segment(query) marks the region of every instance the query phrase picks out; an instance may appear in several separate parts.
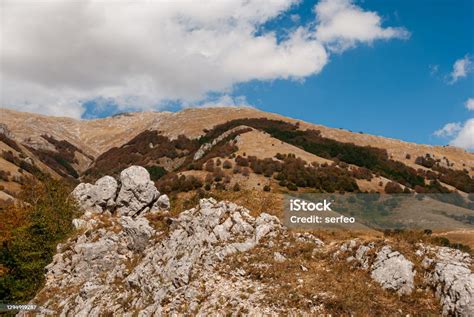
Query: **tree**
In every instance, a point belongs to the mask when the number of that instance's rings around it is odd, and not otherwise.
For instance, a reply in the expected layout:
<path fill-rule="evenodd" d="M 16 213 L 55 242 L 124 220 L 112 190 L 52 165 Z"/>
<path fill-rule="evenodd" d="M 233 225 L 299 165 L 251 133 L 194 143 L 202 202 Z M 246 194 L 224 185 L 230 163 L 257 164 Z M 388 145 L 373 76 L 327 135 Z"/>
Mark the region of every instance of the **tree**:
<path fill-rule="evenodd" d="M 214 161 L 212 160 L 210 160 L 206 162 L 205 166 L 205 170 L 209 172 L 213 172 L 214 170 Z"/>
<path fill-rule="evenodd" d="M 63 241 L 73 232 L 72 219 L 80 215 L 77 205 L 69 196 L 71 189 L 68 184 L 61 181 L 47 178 L 41 184 L 29 179 L 23 186 L 19 197 L 22 202 L 11 206 L 2 211 L 2 221 L 0 225 L 0 261 L 6 270 L 5 274 L 0 274 L 0 299 L 12 302 L 26 302 L 32 298 L 44 280 L 44 267 L 51 262 L 58 243 Z M 11 223 L 12 220 L 20 220 L 16 223 Z"/>
<path fill-rule="evenodd" d="M 219 167 L 216 167 L 214 170 L 213 174 L 214 180 L 214 181 L 219 182 L 223 179 L 224 175 L 224 174 L 223 170 Z"/>
<path fill-rule="evenodd" d="M 233 191 L 235 192 L 240 191 L 241 188 L 240 187 L 239 183 L 236 182 L 233 187 Z"/>
<path fill-rule="evenodd" d="M 229 160 L 225 160 L 223 163 L 223 168 L 226 169 L 230 169 L 232 168 L 232 164 Z"/>
<path fill-rule="evenodd" d="M 396 194 L 403 193 L 403 189 L 402 188 L 398 183 L 392 182 L 388 182 L 385 187 L 384 189 L 387 194 Z"/>

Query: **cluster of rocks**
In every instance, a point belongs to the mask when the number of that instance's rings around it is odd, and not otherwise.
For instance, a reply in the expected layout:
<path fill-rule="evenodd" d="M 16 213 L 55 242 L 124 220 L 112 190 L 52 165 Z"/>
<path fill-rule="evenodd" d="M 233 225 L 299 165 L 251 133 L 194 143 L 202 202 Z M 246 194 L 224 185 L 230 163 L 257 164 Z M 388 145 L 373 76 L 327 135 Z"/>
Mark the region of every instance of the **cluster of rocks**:
<path fill-rule="evenodd" d="M 276 217 L 265 213 L 253 218 L 247 209 L 230 202 L 218 202 L 213 199 L 202 199 L 196 207 L 182 212 L 176 217 L 170 217 L 168 196 L 159 194 L 144 167 L 133 166 L 122 171 L 118 181 L 107 175 L 93 184 L 81 183 L 72 194 L 84 211 L 81 217 L 72 221 L 80 230 L 64 244 L 60 244 L 51 264 L 46 267 L 46 283 L 32 303 L 41 305 L 46 312 L 62 316 L 100 316 L 110 314 L 125 316 L 149 316 L 172 315 L 184 312 L 199 315 L 208 315 L 229 306 L 235 314 L 243 313 L 251 315 L 273 314 L 276 310 L 265 303 L 265 286 L 257 279 L 253 279 L 240 268 L 226 269 L 222 275 L 222 267 L 229 267 L 224 259 L 233 254 L 246 252 L 260 245 L 273 251 L 273 260 L 280 264 L 290 259 L 273 247 L 280 243 L 290 245 L 289 234 Z M 426 287 L 434 289 L 441 302 L 444 315 L 473 316 L 474 277 L 469 255 L 453 249 L 420 245 L 417 254 L 424 269 L 420 272 Z M 332 256 L 368 271 L 372 279 L 383 288 L 404 296 L 412 293 L 415 287 L 415 271 L 413 263 L 386 243 L 362 243 L 357 239 L 338 244 Z M 334 248 L 307 232 L 293 233 L 294 241 L 312 243 L 319 252 L 333 252 Z M 301 271 L 309 271 L 302 264 Z M 163 216 L 155 218 L 155 212 Z"/>
<path fill-rule="evenodd" d="M 236 271 L 233 278 L 240 282 L 236 283 L 220 276 L 215 268 L 227 255 L 248 251 L 263 241 L 268 242 L 284 230 L 276 217 L 264 213 L 255 218 L 244 208 L 228 202 L 218 202 L 212 199 L 202 199 L 196 207 L 181 213 L 177 218 L 166 218 L 166 232 L 157 230 L 147 215 L 146 207 L 152 209 L 158 198 L 158 193 L 148 182 L 141 168 L 134 167 L 123 171 L 120 177 L 121 187 L 110 177 L 103 178 L 94 184 L 79 185 L 74 194 L 86 213 L 79 220 L 83 221 L 85 230 L 64 244 L 58 246 L 58 250 L 47 270 L 45 285 L 33 301 L 61 316 L 98 316 L 110 313 L 122 316 L 152 316 L 177 313 L 182 311 L 205 314 L 218 308 L 223 295 L 234 301 L 236 312 L 242 307 L 254 313 L 270 312 L 258 306 L 263 293 L 257 292 L 237 301 L 233 298 L 242 285 L 259 288 L 256 282 L 247 279 Z M 142 175 L 138 180 L 135 175 Z"/>
<path fill-rule="evenodd" d="M 442 307 L 442 314 L 446 316 L 474 316 L 474 274 L 471 269 L 473 260 L 469 254 L 452 248 L 431 246 L 420 244 L 416 254 L 421 260 L 423 282 L 423 286 L 434 289 Z M 413 263 L 399 252 L 392 250 L 392 246 L 386 245 L 378 246 L 374 243 L 360 243 L 356 240 L 350 240 L 340 246 L 339 250 L 333 255 L 337 257 L 344 255 L 347 262 L 356 264 L 361 268 L 369 271 L 372 279 L 378 283 L 385 289 L 396 291 L 400 295 L 410 295 L 415 287 L 414 279 L 416 274 Z"/>
<path fill-rule="evenodd" d="M 151 180 L 148 171 L 144 168 L 140 166 L 131 166 L 120 173 L 119 184 L 112 176 L 105 176 L 96 181 L 95 184 L 82 183 L 77 186 L 71 194 L 78 202 L 80 206 L 84 211 L 93 213 L 114 212 L 121 216 L 131 216 L 144 215 L 150 212 L 154 212 L 165 211 L 169 209 L 170 205 L 168 196 L 160 194 Z"/>
<path fill-rule="evenodd" d="M 471 270 L 472 264 L 472 260 L 469 254 L 451 248 L 443 247 L 436 247 L 424 245 L 420 245 L 420 249 L 417 251 L 417 255 L 423 258 L 422 265 L 426 271 L 425 276 L 425 282 L 429 285 L 434 288 L 437 296 L 440 300 L 443 310 L 443 315 L 468 316 L 474 316 L 474 274 Z"/>
<path fill-rule="evenodd" d="M 339 252 L 352 254 L 346 258 L 347 262 L 354 262 L 362 268 L 370 271 L 371 277 L 373 280 L 380 284 L 382 288 L 395 291 L 400 295 L 407 295 L 411 294 L 414 288 L 414 278 L 415 276 L 414 265 L 399 252 L 393 250 L 388 244 L 378 249 L 374 243 L 360 244 L 355 240 L 350 240 L 340 247 Z"/>

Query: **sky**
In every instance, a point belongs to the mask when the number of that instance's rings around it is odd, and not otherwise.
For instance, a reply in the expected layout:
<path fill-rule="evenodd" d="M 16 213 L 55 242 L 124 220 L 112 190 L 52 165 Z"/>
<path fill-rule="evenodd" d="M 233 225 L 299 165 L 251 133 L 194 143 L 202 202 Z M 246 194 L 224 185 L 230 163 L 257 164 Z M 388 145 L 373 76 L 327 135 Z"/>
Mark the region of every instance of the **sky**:
<path fill-rule="evenodd" d="M 430 0 L 367 0 L 361 1 L 339 0 L 217 0 L 213 1 L 103 0 L 0 0 L 0 106 L 30 112 L 87 119 L 103 117 L 126 111 L 165 110 L 175 111 L 186 107 L 231 106 L 244 105 L 327 126 L 422 143 L 440 145 L 450 144 L 474 151 L 474 0 Z"/>

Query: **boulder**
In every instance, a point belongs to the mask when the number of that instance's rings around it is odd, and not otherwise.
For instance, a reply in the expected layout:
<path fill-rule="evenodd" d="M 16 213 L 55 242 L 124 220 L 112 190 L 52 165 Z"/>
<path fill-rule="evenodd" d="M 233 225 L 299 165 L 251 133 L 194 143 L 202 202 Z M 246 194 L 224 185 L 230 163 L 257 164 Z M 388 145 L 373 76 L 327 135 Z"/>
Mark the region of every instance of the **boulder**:
<path fill-rule="evenodd" d="M 212 315 L 215 310 L 202 308 L 201 304 L 204 294 L 215 294 L 217 299 L 230 290 L 229 297 L 242 299 L 240 291 L 246 286 L 237 281 L 234 292 L 232 284 L 223 285 L 217 269 L 224 257 L 233 253 L 246 252 L 257 245 L 256 238 L 258 230 L 259 239 L 272 237 L 282 232 L 280 222 L 272 216 L 266 214 L 254 219 L 245 208 L 226 202 L 217 202 L 212 199 L 202 199 L 197 207 L 181 212 L 172 222 L 166 235 L 153 228 L 146 217 L 112 216 L 96 217 L 97 222 L 86 232 L 82 232 L 70 239 L 53 258 L 53 263 L 48 265 L 43 293 L 50 295 L 36 298 L 37 303 L 44 307 L 54 309 L 57 316 L 101 316 L 111 312 L 119 316 L 131 316 L 130 312 L 135 312 L 139 316 L 151 316 L 174 315 L 184 302 L 190 304 L 186 308 L 189 314 L 203 316 Z M 202 286 L 210 281 L 217 284 L 208 289 L 203 293 Z M 253 303 L 245 302 L 236 302 L 241 308 L 253 307 Z M 245 287 L 258 290 L 262 288 L 253 284 Z M 239 278 L 244 279 L 245 272 L 240 272 Z M 214 306 L 213 301 L 207 304 Z M 263 292 L 259 291 L 263 299 Z"/>
<path fill-rule="evenodd" d="M 77 201 L 79 205 L 83 210 L 97 213 L 101 213 L 106 209 L 112 210 L 115 205 L 114 199 L 115 199 L 118 187 L 117 182 L 112 176 L 105 176 L 97 180 L 94 185 L 86 183 L 81 183 L 73 190 L 72 195 Z"/>
<path fill-rule="evenodd" d="M 76 200 L 79 205 L 79 207 L 85 211 L 89 211 L 98 213 L 102 212 L 102 207 L 96 204 L 98 199 L 96 188 L 94 185 L 87 183 L 80 183 L 76 187 L 71 194 Z"/>
<path fill-rule="evenodd" d="M 384 246 L 377 254 L 377 256 L 371 268 L 371 277 L 381 285 L 385 289 L 390 289 L 395 291 L 400 295 L 407 295 L 412 293 L 414 286 L 414 279 L 415 273 L 413 269 L 413 264 L 397 251 L 392 251 L 391 246 Z"/>
<path fill-rule="evenodd" d="M 428 247 L 418 254 L 426 254 L 421 264 L 429 271 L 425 276 L 425 280 L 427 284 L 435 288 L 436 295 L 440 300 L 443 309 L 442 314 L 446 316 L 474 316 L 474 274 L 471 270 L 472 261 L 470 255 L 461 251 L 445 247 Z"/>
<path fill-rule="evenodd" d="M 170 202 L 169 197 L 165 194 L 162 195 L 161 194 L 153 205 L 151 209 L 151 212 L 158 212 L 169 211 L 170 209 Z"/>
<path fill-rule="evenodd" d="M 116 203 L 118 207 L 117 212 L 119 215 L 134 216 L 146 207 L 152 204 L 159 195 L 159 192 L 156 188 L 147 170 L 140 166 L 131 166 L 121 172 L 120 177 L 121 187 L 117 197 Z"/>
<path fill-rule="evenodd" d="M 117 192 L 118 186 L 117 181 L 113 177 L 109 176 L 105 176 L 96 181 L 94 190 L 96 191 L 97 204 L 106 208 L 113 208 L 115 205 L 115 200 Z"/>

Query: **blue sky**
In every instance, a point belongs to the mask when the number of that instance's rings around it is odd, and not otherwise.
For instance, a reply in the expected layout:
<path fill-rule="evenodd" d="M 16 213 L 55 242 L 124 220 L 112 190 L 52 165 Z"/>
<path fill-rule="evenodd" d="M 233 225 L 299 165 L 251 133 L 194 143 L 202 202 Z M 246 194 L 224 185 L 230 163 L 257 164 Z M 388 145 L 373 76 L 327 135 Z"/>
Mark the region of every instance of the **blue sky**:
<path fill-rule="evenodd" d="M 474 99 L 468 108 L 469 99 L 474 97 L 474 1 L 430 0 L 370 0 L 358 1 L 344 0 L 204 1 L 199 3 L 179 1 L 169 2 L 137 0 L 132 5 L 124 0 L 118 0 L 113 6 L 97 0 L 60 2 L 46 0 L 34 6 L 31 1 L 20 0 L 13 2 L 2 2 L 1 36 L 8 45 L 1 45 L 1 106 L 26 111 L 91 119 L 125 111 L 160 110 L 176 110 L 190 106 L 247 104 L 260 109 L 323 125 L 422 143 L 445 145 L 449 143 L 474 150 L 474 108 Z M 458 60 L 456 78 L 452 77 L 454 65 Z"/>
<path fill-rule="evenodd" d="M 411 33 L 409 40 L 395 41 L 384 41 L 358 47 L 338 55 L 333 55 L 330 62 L 319 75 L 311 76 L 303 82 L 296 82 L 279 80 L 269 83 L 253 82 L 240 85 L 235 94 L 245 95 L 249 103 L 263 110 L 275 112 L 312 122 L 334 127 L 338 127 L 420 143 L 437 144 L 447 144 L 448 138 L 434 136 L 433 132 L 441 128 L 448 122 L 463 122 L 474 115 L 465 108 L 466 99 L 474 97 L 474 76 L 471 74 L 453 84 L 447 84 L 446 78 L 452 70 L 454 62 L 467 54 L 474 55 L 474 1 L 398 1 L 363 1 L 362 7 L 379 12 L 387 22 L 406 27 Z M 307 14 L 315 1 L 306 1 L 294 12 L 301 15 Z M 430 66 L 438 65 L 436 73 L 432 74 Z"/>

